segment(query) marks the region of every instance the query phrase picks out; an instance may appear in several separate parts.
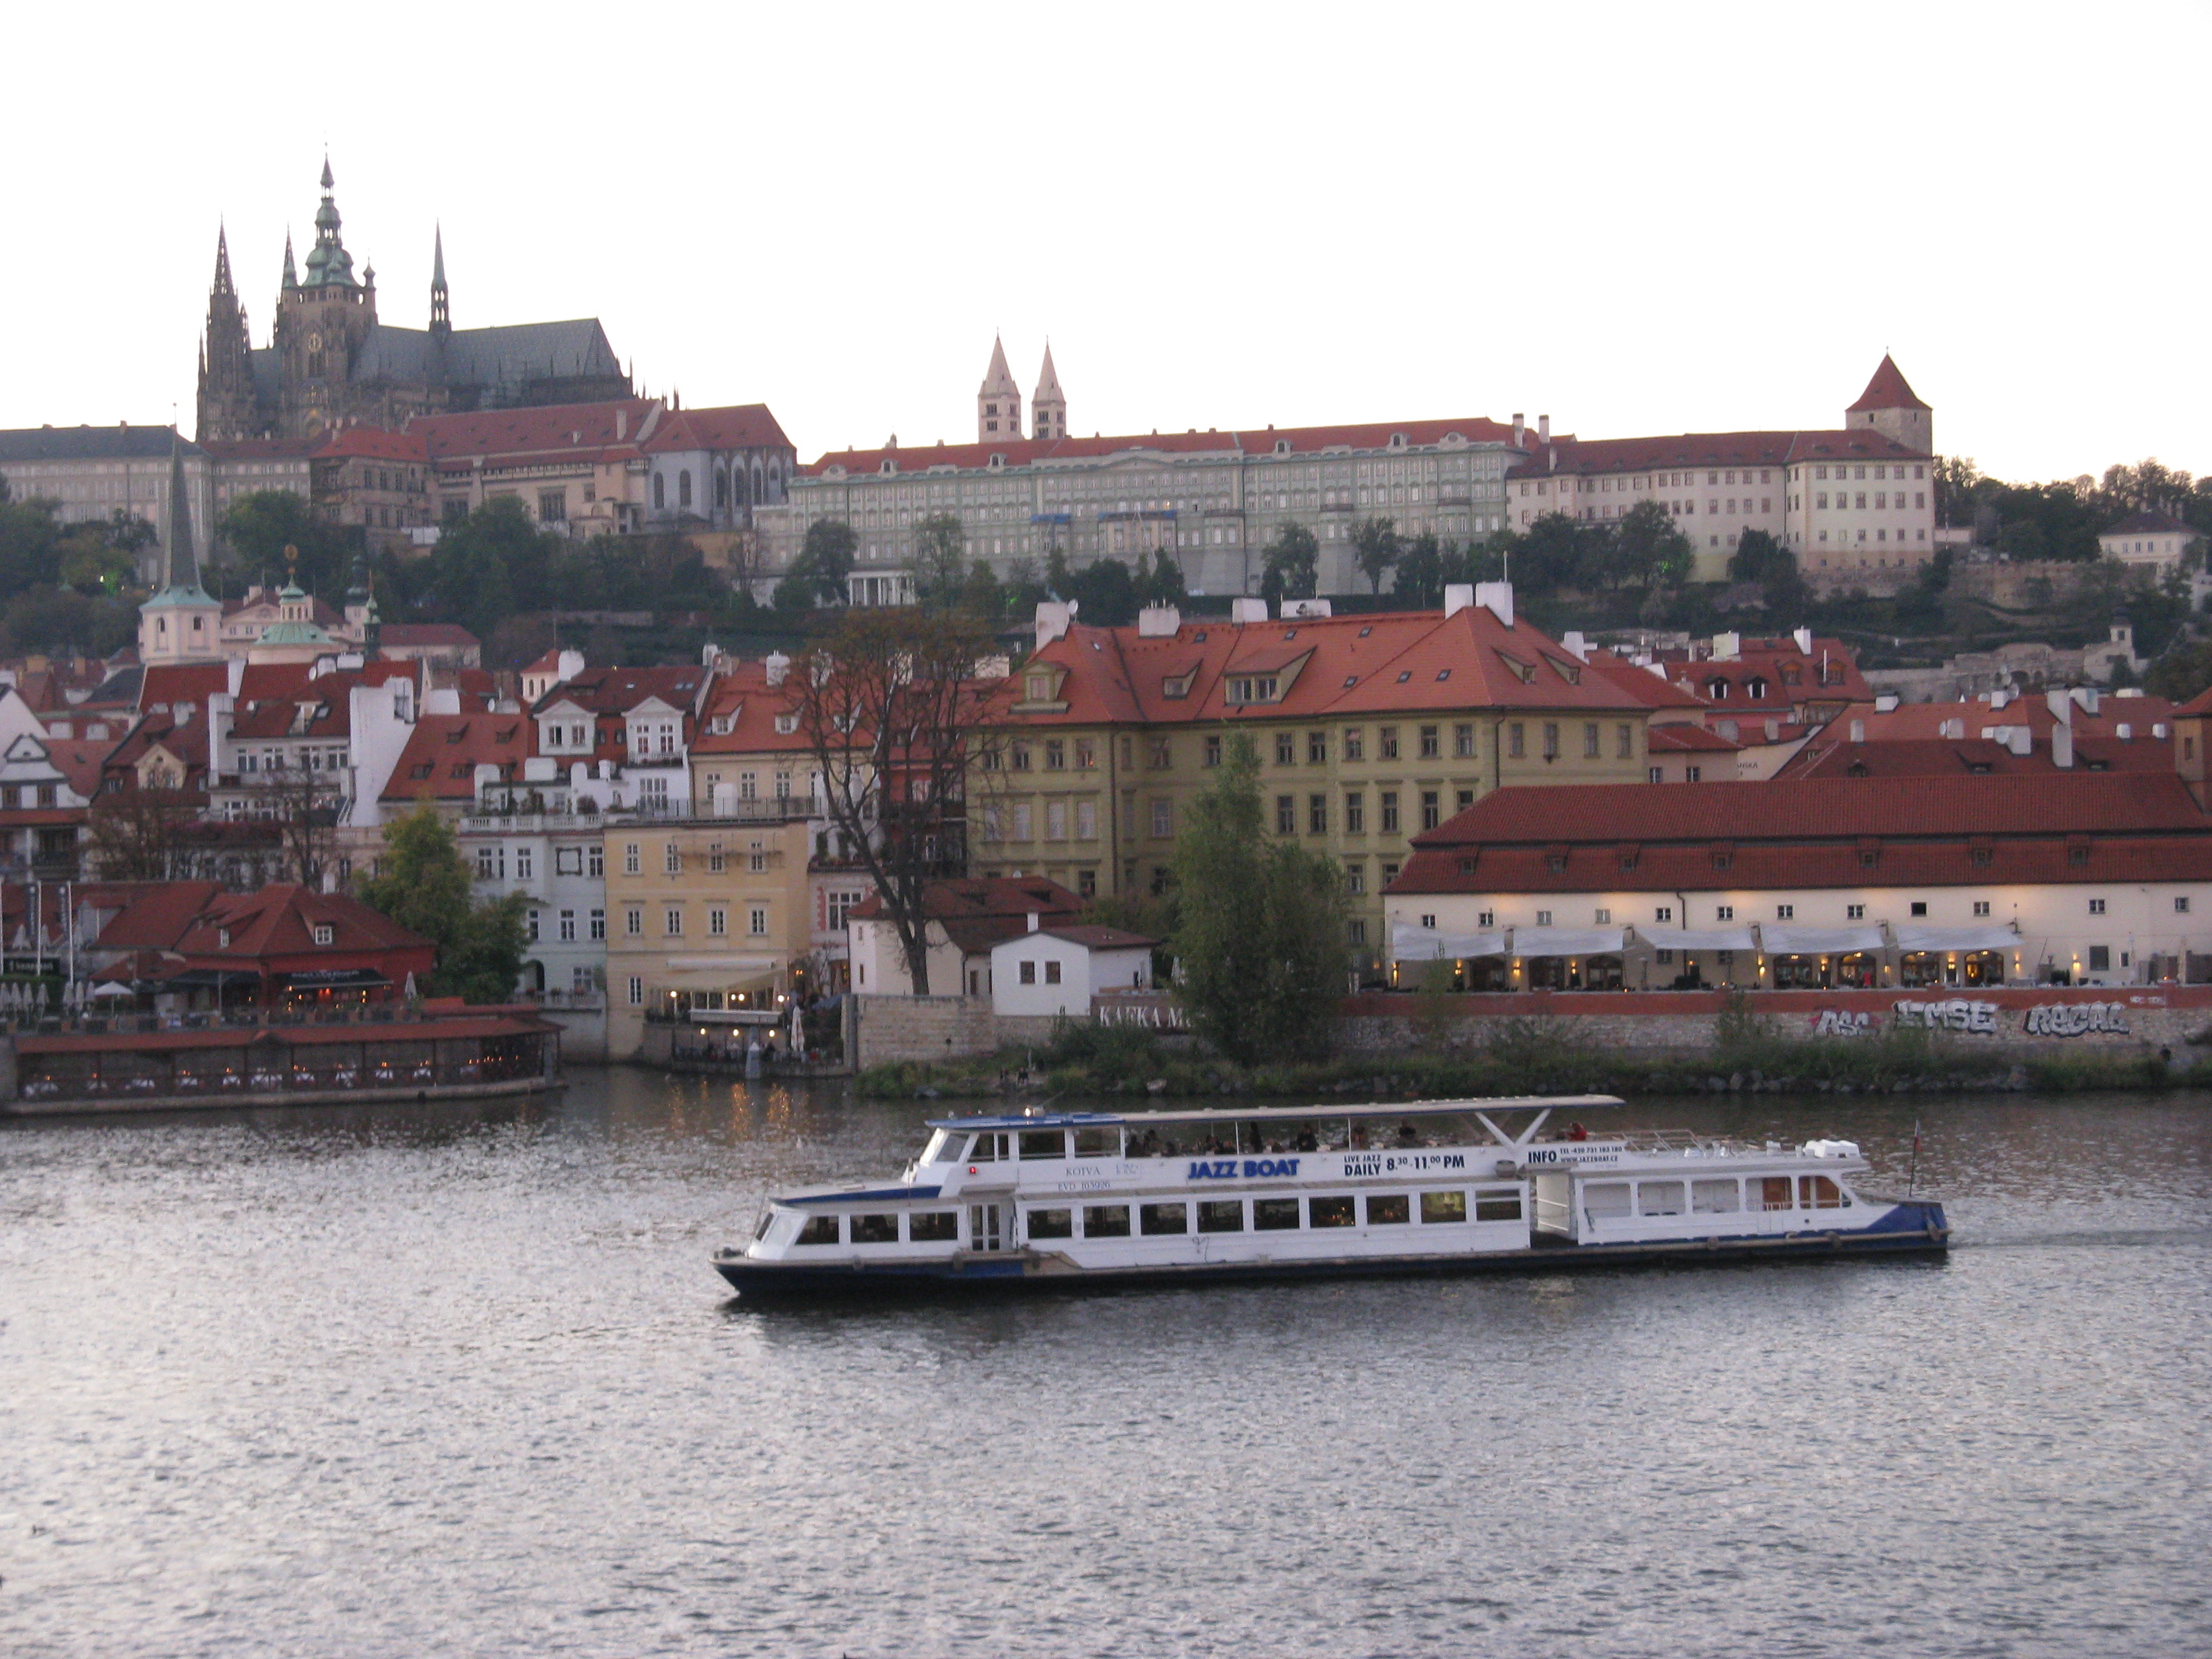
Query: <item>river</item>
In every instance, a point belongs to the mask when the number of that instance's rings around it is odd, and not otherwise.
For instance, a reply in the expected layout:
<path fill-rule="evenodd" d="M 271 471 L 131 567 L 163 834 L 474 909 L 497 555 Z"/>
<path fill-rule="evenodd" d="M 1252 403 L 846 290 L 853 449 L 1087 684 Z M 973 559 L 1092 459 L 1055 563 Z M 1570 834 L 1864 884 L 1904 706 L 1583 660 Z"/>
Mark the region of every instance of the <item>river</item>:
<path fill-rule="evenodd" d="M 1631 1105 L 1628 1124 L 1856 1138 L 1899 1185 L 1921 1119 L 1920 1187 L 1946 1198 L 1959 1245 L 1942 1263 L 1844 1261 L 1135 1293 L 991 1306 L 760 1312 L 732 1303 L 708 1257 L 744 1236 L 771 1185 L 894 1172 L 919 1142 L 920 1105 L 591 1070 L 550 1101 L 13 1123 L 0 1136 L 0 1652 L 32 1656 L 556 1654 L 988 1655 L 2163 1656 L 2212 1651 L 2212 1101 L 2202 1097 L 1653 1102 Z"/>

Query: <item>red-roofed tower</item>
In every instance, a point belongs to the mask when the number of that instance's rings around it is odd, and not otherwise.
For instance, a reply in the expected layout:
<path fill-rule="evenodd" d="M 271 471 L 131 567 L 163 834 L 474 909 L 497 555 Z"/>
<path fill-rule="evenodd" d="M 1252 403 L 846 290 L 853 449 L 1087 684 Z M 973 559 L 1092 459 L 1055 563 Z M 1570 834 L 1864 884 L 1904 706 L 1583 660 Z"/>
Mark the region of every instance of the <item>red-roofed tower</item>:
<path fill-rule="evenodd" d="M 1871 428 L 1920 453 L 1933 454 L 1932 409 L 1915 394 L 1890 356 L 1886 354 L 1861 396 L 1845 412 L 1846 428 Z"/>
<path fill-rule="evenodd" d="M 979 390 L 977 441 L 981 444 L 1022 437 L 1021 395 L 1011 374 L 1001 340 L 995 337 L 994 349 L 987 374 Z"/>

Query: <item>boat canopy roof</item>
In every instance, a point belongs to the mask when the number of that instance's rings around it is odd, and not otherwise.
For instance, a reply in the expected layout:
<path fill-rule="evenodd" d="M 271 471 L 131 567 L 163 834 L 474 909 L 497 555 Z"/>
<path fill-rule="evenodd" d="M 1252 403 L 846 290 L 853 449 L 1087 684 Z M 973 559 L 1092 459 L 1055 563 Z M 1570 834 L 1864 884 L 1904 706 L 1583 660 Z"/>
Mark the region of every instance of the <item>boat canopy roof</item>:
<path fill-rule="evenodd" d="M 1624 1106 L 1625 1100 L 1610 1095 L 1591 1094 L 1553 1097 L 1510 1097 L 1391 1103 L 1342 1103 L 1158 1111 L 1122 1114 L 1085 1112 L 1056 1113 L 1033 1108 L 1025 1114 L 981 1115 L 927 1120 L 929 1127 L 951 1131 L 1012 1130 L 1121 1125 L 1153 1126 L 1170 1123 L 1367 1119 L 1391 1119 L 1523 1110 L 1595 1109 Z"/>

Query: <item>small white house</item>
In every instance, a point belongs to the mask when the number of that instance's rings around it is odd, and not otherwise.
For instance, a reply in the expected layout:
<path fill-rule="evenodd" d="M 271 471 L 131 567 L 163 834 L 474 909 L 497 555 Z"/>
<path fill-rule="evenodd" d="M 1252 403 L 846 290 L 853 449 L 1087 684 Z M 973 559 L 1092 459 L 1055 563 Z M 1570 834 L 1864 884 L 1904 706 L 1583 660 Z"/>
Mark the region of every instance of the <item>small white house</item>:
<path fill-rule="evenodd" d="M 991 990 L 994 1014 L 1090 1016 L 1094 995 L 1103 991 L 1149 988 L 1152 984 L 1152 955 L 1154 939 L 1100 924 L 1043 927 L 1033 913 L 1029 931 L 998 943 L 991 951 Z"/>
<path fill-rule="evenodd" d="M 2181 567 L 2185 559 L 2195 550 L 2202 538 L 2191 526 L 2166 514 L 2154 510 L 2136 513 L 2100 535 L 2100 542 L 2105 556 L 2159 577 Z"/>

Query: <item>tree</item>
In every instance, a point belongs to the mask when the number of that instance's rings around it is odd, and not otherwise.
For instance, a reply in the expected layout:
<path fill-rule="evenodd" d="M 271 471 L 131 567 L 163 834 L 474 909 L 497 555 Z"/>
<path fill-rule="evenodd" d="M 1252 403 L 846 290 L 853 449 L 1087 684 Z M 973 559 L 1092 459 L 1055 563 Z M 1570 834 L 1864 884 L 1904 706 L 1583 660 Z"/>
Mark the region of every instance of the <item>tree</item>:
<path fill-rule="evenodd" d="M 179 789 L 130 787 L 102 793 L 95 798 L 86 812 L 90 860 L 101 879 L 114 881 L 168 881 L 180 878 L 189 830 L 203 814 L 204 798 Z"/>
<path fill-rule="evenodd" d="M 334 857 L 340 788 L 333 775 L 300 766 L 258 772 L 240 777 L 247 819 L 270 827 L 275 837 L 277 852 L 275 878 L 320 890 Z"/>
<path fill-rule="evenodd" d="M 220 538 L 234 551 L 238 572 L 247 578 L 283 580 L 288 570 L 287 549 L 297 548 L 297 577 L 306 589 L 327 594 L 340 592 L 345 587 L 352 558 L 362 544 L 360 528 L 335 526 L 318 516 L 306 499 L 292 491 L 273 489 L 252 492 L 234 501 L 219 516 L 216 527 Z"/>
<path fill-rule="evenodd" d="M 1257 754 L 1249 738 L 1238 736 L 1215 783 L 1192 803 L 1175 852 L 1179 914 L 1175 938 L 1181 996 L 1198 1036 L 1241 1063 L 1314 1054 L 1327 1048 L 1330 1014 L 1346 987 L 1346 916 L 1342 872 L 1334 862 L 1289 840 L 1273 841 L 1264 833 Z"/>
<path fill-rule="evenodd" d="M 1354 528 L 1352 537 L 1357 566 L 1370 580 L 1371 592 L 1379 596 L 1382 580 L 1401 560 L 1402 550 L 1394 520 L 1371 516 L 1361 520 Z"/>
<path fill-rule="evenodd" d="M 945 608 L 957 605 L 967 573 L 964 527 L 957 514 L 941 513 L 925 517 L 915 526 L 916 546 L 915 584 L 917 599 L 925 606 Z"/>
<path fill-rule="evenodd" d="M 1134 623 L 1141 601 L 1138 586 L 1127 564 L 1109 556 L 1099 558 L 1069 577 L 1066 596 L 1077 601 L 1082 622 L 1100 626 L 1126 626 Z"/>
<path fill-rule="evenodd" d="M 1139 575 L 1139 589 L 1143 604 L 1151 606 L 1179 606 L 1188 599 L 1183 570 L 1164 546 L 1155 548 L 1152 569 Z"/>
<path fill-rule="evenodd" d="M 1261 595 L 1272 604 L 1285 599 L 1313 598 L 1317 591 L 1318 542 L 1310 530 L 1294 522 L 1285 522 L 1266 550 Z"/>
<path fill-rule="evenodd" d="M 775 589 L 771 602 L 780 611 L 804 611 L 817 605 L 842 605 L 848 596 L 847 580 L 854 566 L 859 539 L 851 526 L 843 520 L 824 519 L 810 524 L 800 551 Z"/>
<path fill-rule="evenodd" d="M 442 620 L 460 622 L 480 638 L 489 638 L 503 619 L 516 609 L 515 595 L 523 592 L 554 597 L 549 592 L 557 538 L 539 532 L 520 500 L 509 495 L 489 500 L 459 522 L 446 526 L 428 561 L 429 589 L 416 604 Z M 645 550 L 634 545 L 629 551 L 633 561 Z"/>
<path fill-rule="evenodd" d="M 1626 583 L 1648 586 L 1659 583 L 1677 583 L 1688 577 L 1693 567 L 1693 547 L 1688 538 L 1675 524 L 1665 507 L 1655 500 L 1635 503 L 1613 526 L 1613 568 Z"/>
<path fill-rule="evenodd" d="M 963 873 L 971 769 L 991 769 L 997 751 L 982 720 L 1000 683 L 978 684 L 975 672 L 995 648 L 990 631 L 961 611 L 897 607 L 848 611 L 795 663 L 785 683 L 789 704 L 822 781 L 830 830 L 866 871 L 897 939 L 915 994 L 929 994 L 927 900 L 932 883 Z"/>
<path fill-rule="evenodd" d="M 430 939 L 438 947 L 437 967 L 420 989 L 427 995 L 458 995 L 471 1002 L 498 1002 L 509 999 L 521 971 L 526 946 L 522 921 L 526 902 L 520 893 L 483 902 L 472 902 L 470 872 L 449 825 L 427 802 L 385 828 L 385 850 L 377 873 L 356 881 L 356 896 L 398 924 Z"/>
<path fill-rule="evenodd" d="M 1403 605 L 1413 609 L 1431 609 L 1441 606 L 1446 579 L 1446 554 L 1435 533 L 1425 531 L 1407 542 L 1400 556 L 1396 566 L 1394 594 Z"/>
<path fill-rule="evenodd" d="M 2144 675 L 2144 689 L 2149 693 L 2179 704 L 2191 700 L 2212 686 L 2212 642 L 2200 641 L 2175 646 L 2152 665 Z"/>

